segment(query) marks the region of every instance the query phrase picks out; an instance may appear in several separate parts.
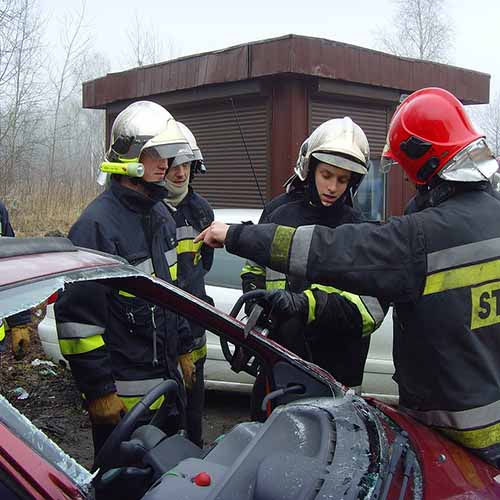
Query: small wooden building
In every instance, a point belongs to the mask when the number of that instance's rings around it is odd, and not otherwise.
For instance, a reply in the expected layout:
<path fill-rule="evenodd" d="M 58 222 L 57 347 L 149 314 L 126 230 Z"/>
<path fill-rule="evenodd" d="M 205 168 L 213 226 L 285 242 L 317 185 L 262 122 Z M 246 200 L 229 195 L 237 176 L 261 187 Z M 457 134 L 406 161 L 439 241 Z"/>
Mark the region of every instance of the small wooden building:
<path fill-rule="evenodd" d="M 363 128 L 369 139 L 373 164 L 369 177 L 363 181 L 358 198 L 365 215 L 374 219 L 384 219 L 389 215 L 400 214 L 414 187 L 404 180 L 402 172 L 394 168 L 387 178 L 378 171 L 379 161 L 385 141 L 389 122 L 402 94 L 408 94 L 422 87 L 437 86 L 450 90 L 465 104 L 488 103 L 490 78 L 487 74 L 441 64 L 398 57 L 381 52 L 324 39 L 290 35 L 283 37 L 255 42 L 108 75 L 83 84 L 83 107 L 106 109 L 107 135 L 115 116 L 130 103 L 137 100 L 152 100 L 166 107 L 176 119 L 186 124 L 194 133 L 205 157 L 208 173 L 196 177 L 195 188 L 208 199 L 214 207 L 262 207 L 259 189 L 266 200 L 282 192 L 282 184 L 292 171 L 300 145 L 309 133 L 322 122 L 332 118 L 349 116 Z M 258 182 L 258 187 L 250 163 L 252 162 Z"/>

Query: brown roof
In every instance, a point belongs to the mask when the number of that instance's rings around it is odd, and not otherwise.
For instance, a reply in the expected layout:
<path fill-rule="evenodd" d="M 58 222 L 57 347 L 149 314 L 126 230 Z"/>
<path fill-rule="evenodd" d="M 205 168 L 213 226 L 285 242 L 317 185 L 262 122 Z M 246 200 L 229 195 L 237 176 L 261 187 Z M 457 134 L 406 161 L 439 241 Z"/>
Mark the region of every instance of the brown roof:
<path fill-rule="evenodd" d="M 109 74 L 104 77 L 83 83 L 83 106 L 87 108 L 104 108 L 111 103 L 124 100 L 143 98 L 158 94 L 216 84 L 246 80 L 281 74 L 291 74 L 304 75 L 392 89 L 408 93 L 426 86 L 438 86 L 448 89 L 466 104 L 488 103 L 490 75 L 484 73 L 432 62 L 399 57 L 374 50 L 329 40 L 295 35 L 288 35 L 283 37 L 248 43 L 217 51 L 193 55 L 157 64 Z"/>

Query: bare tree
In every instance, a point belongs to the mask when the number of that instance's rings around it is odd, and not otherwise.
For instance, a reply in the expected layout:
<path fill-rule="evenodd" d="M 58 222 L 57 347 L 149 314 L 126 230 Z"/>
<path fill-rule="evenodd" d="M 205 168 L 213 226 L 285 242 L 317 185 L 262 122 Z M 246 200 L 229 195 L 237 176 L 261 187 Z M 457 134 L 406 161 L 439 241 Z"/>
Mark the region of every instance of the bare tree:
<path fill-rule="evenodd" d="M 467 111 L 475 126 L 481 130 L 485 134 L 487 142 L 493 153 L 498 158 L 500 155 L 500 93 L 497 93 L 489 104 L 477 106 L 468 106 Z M 494 189 L 500 192 L 500 171 L 498 171 L 489 179 Z"/>
<path fill-rule="evenodd" d="M 9 83 L 14 76 L 13 60 L 15 56 L 17 46 L 18 38 L 16 34 L 19 25 L 19 21 L 22 16 L 18 4 L 17 0 L 6 0 L 0 3 L 0 88 Z"/>
<path fill-rule="evenodd" d="M 467 109 L 473 121 L 485 134 L 488 143 L 495 155 L 500 155 L 500 94 L 496 94 L 489 104 L 478 106 L 469 106 Z"/>
<path fill-rule="evenodd" d="M 379 30 L 378 41 L 382 49 L 399 56 L 409 57 L 432 61 L 448 62 L 452 45 L 454 31 L 453 24 L 447 12 L 447 5 L 446 0 L 393 0 L 395 12 L 390 25 Z"/>
<path fill-rule="evenodd" d="M 2 180 L 0 193 L 4 199 L 7 196 L 20 198 L 23 181 L 28 178 L 36 146 L 33 132 L 40 117 L 42 94 L 40 83 L 40 62 L 42 58 L 42 19 L 38 11 L 36 0 L 17 0 L 3 3 L 4 10 L 0 10 L 0 36 L 2 50 L 1 81 L 0 146 L 0 173 Z M 1 23 L 8 23 L 7 27 Z M 10 9 L 7 13 L 6 8 Z"/>
<path fill-rule="evenodd" d="M 144 20 L 136 11 L 135 15 L 130 25 L 127 29 L 128 39 L 128 43 L 127 52 L 124 56 L 124 63 L 127 65 L 142 66 L 156 63 L 173 58 L 174 54 L 172 43 L 159 32 L 156 24 Z"/>
<path fill-rule="evenodd" d="M 61 36 L 61 44 L 64 49 L 64 56 L 62 64 L 57 74 L 51 78 L 55 93 L 54 103 L 53 120 L 49 142 L 49 151 L 47 181 L 47 190 L 49 194 L 54 180 L 56 161 L 57 143 L 61 133 L 59 120 L 62 106 L 68 98 L 74 95 L 75 91 L 81 84 L 83 71 L 85 67 L 85 62 L 90 42 L 90 35 L 86 33 L 84 24 L 85 16 L 85 2 L 82 2 L 80 11 L 75 13 L 68 14 L 63 21 L 63 28 Z"/>
<path fill-rule="evenodd" d="M 67 230 L 82 209 L 101 189 L 95 182 L 96 172 L 103 157 L 105 121 L 103 110 L 84 110 L 81 106 L 81 85 L 83 81 L 104 75 L 111 66 L 101 55 L 92 51 L 89 41 L 90 35 L 85 25 L 85 3 L 78 12 L 72 11 L 65 16 L 60 25 L 61 39 L 58 50 L 42 45 L 44 21 L 43 12 L 39 11 L 38 0 L 0 0 L 0 198 L 7 202 L 16 227 L 21 234 L 40 235 L 51 229 Z M 44 61 L 50 53 L 50 65 L 48 69 Z"/>
<path fill-rule="evenodd" d="M 100 189 L 96 182 L 97 174 L 105 153 L 105 110 L 82 109 L 80 87 L 76 93 L 65 103 L 61 110 L 61 138 L 59 155 L 64 160 L 59 171 L 63 178 L 63 182 L 66 186 L 72 181 L 76 181 L 76 186 L 72 190 L 75 202 L 83 208 Z M 92 79 L 107 73 L 110 68 L 110 63 L 101 54 L 90 52 L 82 77 L 82 81 Z"/>

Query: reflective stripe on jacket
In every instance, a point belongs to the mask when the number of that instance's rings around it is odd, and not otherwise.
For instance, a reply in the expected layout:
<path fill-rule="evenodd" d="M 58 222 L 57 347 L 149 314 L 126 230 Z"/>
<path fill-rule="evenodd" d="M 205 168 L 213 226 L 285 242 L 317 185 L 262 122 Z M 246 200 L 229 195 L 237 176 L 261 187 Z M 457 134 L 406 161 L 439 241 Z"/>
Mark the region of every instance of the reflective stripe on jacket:
<path fill-rule="evenodd" d="M 207 201 L 190 188 L 188 193 L 175 210 L 172 209 L 172 215 L 176 224 L 177 251 L 178 257 L 178 286 L 195 296 L 207 302 L 213 303 L 207 296 L 205 286 L 205 275 L 212 268 L 214 250 L 200 242 L 194 244 L 194 239 L 200 232 L 211 224 L 214 219 L 213 211 Z M 189 321 L 193 340 L 204 336 L 206 330 L 195 322 Z"/>
<path fill-rule="evenodd" d="M 345 225 L 334 230 L 318 226 L 294 228 L 273 225 L 259 226 L 231 226 L 226 241 L 227 250 L 283 272 L 296 273 L 311 281 L 335 286 L 358 294 L 375 295 L 395 303 L 394 336 L 394 360 L 401 405 L 417 418 L 438 428 L 450 437 L 468 447 L 496 465 L 500 466 L 500 430 L 498 406 L 500 399 L 500 310 L 497 306 L 497 298 L 500 294 L 500 226 L 498 222 L 500 202 L 495 195 L 479 186 L 470 186 L 471 191 L 459 193 L 438 205 L 410 215 L 390 219 L 388 223 L 378 227 L 369 224 Z"/>
<path fill-rule="evenodd" d="M 163 382 L 164 378 L 151 378 L 153 379 L 137 380 L 115 380 L 115 384 L 117 393 L 127 409 L 128 411 L 135 406 L 144 396 L 148 392 L 159 384 Z M 158 410 L 165 400 L 164 396 L 162 396 L 152 403 L 149 408 L 152 410 Z"/>

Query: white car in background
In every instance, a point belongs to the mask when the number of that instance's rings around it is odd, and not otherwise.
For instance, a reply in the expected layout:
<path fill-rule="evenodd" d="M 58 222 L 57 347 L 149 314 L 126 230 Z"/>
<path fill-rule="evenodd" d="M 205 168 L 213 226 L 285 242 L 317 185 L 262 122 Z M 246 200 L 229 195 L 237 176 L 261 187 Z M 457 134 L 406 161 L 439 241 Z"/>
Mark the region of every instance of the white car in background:
<path fill-rule="evenodd" d="M 397 386 L 392 379 L 394 368 L 392 357 L 392 310 L 390 310 L 380 327 L 372 336 L 364 374 L 362 389 L 363 394 L 373 396 L 389 402 L 395 402 L 397 398 Z M 244 263 L 244 259 L 228 253 L 224 248 L 215 250 L 213 267 L 206 277 L 207 294 L 214 299 L 216 307 L 228 314 L 241 294 L 241 286 L 240 273 Z M 253 377 L 243 372 L 236 373 L 231 370 L 229 364 L 224 357 L 218 337 L 207 331 L 207 361 L 205 365 L 205 387 L 209 389 L 244 392 L 249 392 L 253 384 Z M 49 305 L 46 317 L 39 325 L 39 335 L 46 354 L 52 359 L 58 361 L 63 359 L 58 346 L 53 306 Z M 262 211 L 258 209 L 216 209 L 214 218 L 229 224 L 250 221 L 257 223 Z"/>

